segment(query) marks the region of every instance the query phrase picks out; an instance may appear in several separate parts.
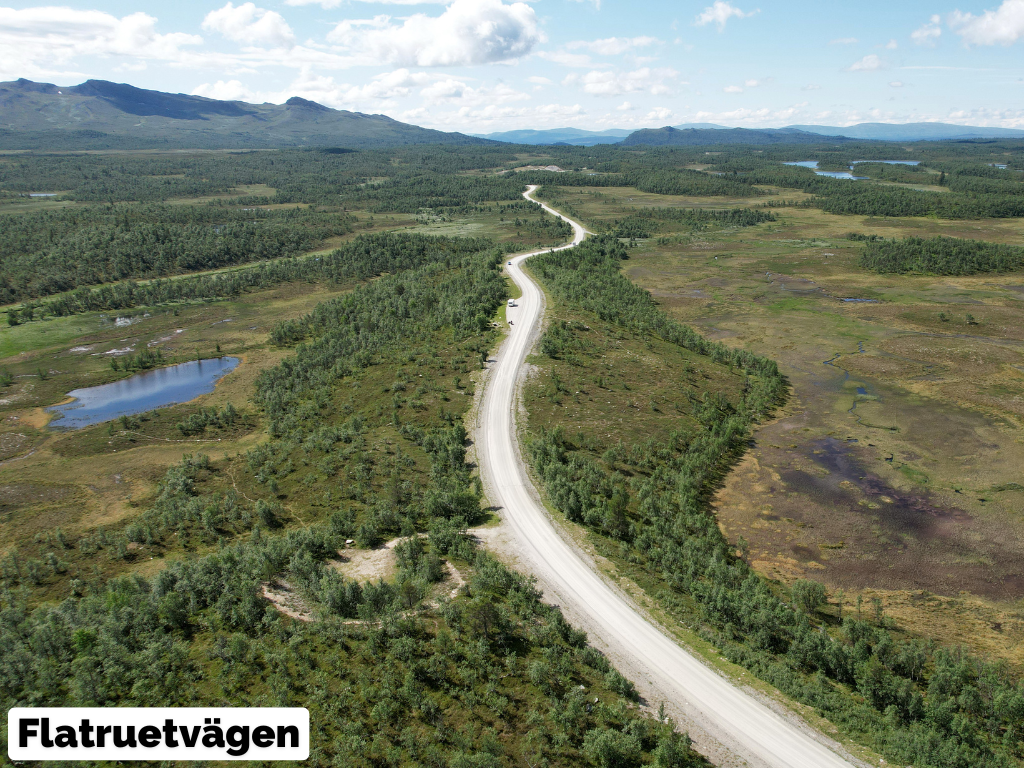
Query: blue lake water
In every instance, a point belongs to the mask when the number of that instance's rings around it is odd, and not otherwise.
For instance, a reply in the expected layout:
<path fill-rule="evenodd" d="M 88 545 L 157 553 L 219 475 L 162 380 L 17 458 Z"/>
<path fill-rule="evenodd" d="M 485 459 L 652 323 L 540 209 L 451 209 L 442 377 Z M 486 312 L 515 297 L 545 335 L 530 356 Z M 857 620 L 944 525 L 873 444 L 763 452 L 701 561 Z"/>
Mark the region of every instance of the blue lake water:
<path fill-rule="evenodd" d="M 800 161 L 784 162 L 785 165 L 804 167 L 814 170 L 817 175 L 832 178 L 854 180 L 866 180 L 870 177 L 858 176 L 854 175 L 852 172 L 858 163 L 872 163 L 895 164 L 914 166 L 918 165 L 921 161 L 873 160 L 856 160 L 850 167 L 850 171 L 845 172 L 841 171 L 824 171 L 818 170 L 818 161 Z"/>
<path fill-rule="evenodd" d="M 76 400 L 45 409 L 55 415 L 48 426 L 54 430 L 77 429 L 117 418 L 123 415 L 134 415 L 172 404 L 186 402 L 198 396 L 213 391 L 216 381 L 236 367 L 240 359 L 233 357 L 223 357 L 188 362 L 138 373 L 126 379 L 94 387 L 73 390 L 67 394 Z"/>
<path fill-rule="evenodd" d="M 818 161 L 796 161 L 794 162 L 784 162 L 785 165 L 804 167 L 812 169 L 818 175 L 833 178 L 855 180 L 863 180 L 868 177 L 855 176 L 849 172 L 824 171 L 818 170 Z"/>

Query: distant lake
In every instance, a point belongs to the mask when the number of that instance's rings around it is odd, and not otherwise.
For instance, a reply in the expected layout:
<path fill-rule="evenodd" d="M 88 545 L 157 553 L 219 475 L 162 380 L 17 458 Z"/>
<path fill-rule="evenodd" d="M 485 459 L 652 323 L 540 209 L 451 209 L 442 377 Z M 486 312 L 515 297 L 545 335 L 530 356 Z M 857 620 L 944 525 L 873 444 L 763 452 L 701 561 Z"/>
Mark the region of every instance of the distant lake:
<path fill-rule="evenodd" d="M 849 172 L 822 171 L 818 169 L 818 161 L 797 161 L 795 162 L 785 162 L 786 165 L 803 167 L 813 169 L 817 175 L 831 178 L 855 180 L 863 180 L 869 178 L 856 176 Z"/>
<path fill-rule="evenodd" d="M 854 162 L 850 167 L 850 172 L 822 171 L 818 169 L 818 161 L 804 161 L 784 162 L 785 165 L 804 167 L 813 169 L 817 175 L 833 178 L 853 180 L 866 180 L 870 177 L 859 176 L 855 176 L 852 172 L 856 164 L 861 163 L 872 163 L 897 164 L 914 166 L 918 165 L 920 161 L 875 160 L 859 160 Z"/>
<path fill-rule="evenodd" d="M 134 415 L 172 404 L 185 402 L 212 391 L 217 380 L 238 366 L 239 359 L 234 357 L 223 357 L 188 362 L 138 373 L 126 379 L 98 386 L 73 390 L 67 395 L 76 399 L 71 402 L 46 408 L 56 416 L 49 424 L 49 428 L 61 430 L 77 429 L 118 418 L 123 415 Z"/>

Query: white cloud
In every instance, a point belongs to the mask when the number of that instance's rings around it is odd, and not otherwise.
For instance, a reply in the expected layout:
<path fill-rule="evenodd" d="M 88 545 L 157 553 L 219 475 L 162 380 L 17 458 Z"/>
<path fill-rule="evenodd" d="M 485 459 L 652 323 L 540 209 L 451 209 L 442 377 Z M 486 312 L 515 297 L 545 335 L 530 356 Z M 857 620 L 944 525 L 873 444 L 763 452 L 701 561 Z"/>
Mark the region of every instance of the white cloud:
<path fill-rule="evenodd" d="M 658 38 L 644 36 L 629 38 L 612 37 L 593 41 L 575 41 L 567 43 L 565 47 L 570 50 L 585 49 L 599 55 L 618 55 L 639 47 L 645 47 L 658 42 Z"/>
<path fill-rule="evenodd" d="M 448 78 L 438 81 L 422 89 L 420 94 L 432 104 L 445 103 L 460 103 L 465 105 L 482 106 L 496 105 L 529 99 L 528 94 L 518 91 L 504 83 L 500 83 L 493 87 L 474 89 L 466 83 L 452 78 Z"/>
<path fill-rule="evenodd" d="M 669 109 L 664 107 L 657 107 L 653 109 L 643 118 L 644 122 L 661 123 L 668 121 L 673 116 L 673 112 Z"/>
<path fill-rule="evenodd" d="M 338 7 L 342 4 L 343 0 L 285 0 L 285 4 L 291 6 L 298 6 L 319 5 L 325 9 L 332 9 Z M 390 5 L 405 5 L 438 4 L 445 4 L 449 0 L 361 0 L 365 3 L 384 3 Z"/>
<path fill-rule="evenodd" d="M 203 42 L 201 37 L 182 33 L 160 34 L 156 32 L 157 19 L 145 13 L 137 12 L 120 18 L 98 10 L 80 10 L 66 7 L 39 6 L 24 9 L 0 8 L 0 75 L 23 77 L 73 77 L 81 74 L 65 68 L 78 56 L 111 56 L 141 60 L 176 61 L 183 57 L 182 47 L 197 45 Z"/>
<path fill-rule="evenodd" d="M 539 85 L 550 85 L 554 83 L 549 78 L 538 76 L 532 76 L 527 78 L 528 82 L 533 83 Z"/>
<path fill-rule="evenodd" d="M 228 81 L 218 80 L 215 84 L 205 83 L 194 89 L 191 94 L 219 100 L 252 102 L 258 97 L 238 80 L 232 80 Z"/>
<path fill-rule="evenodd" d="M 895 50 L 899 47 L 898 43 L 895 39 L 891 39 L 884 47 L 888 50 Z"/>
<path fill-rule="evenodd" d="M 634 109 L 633 105 L 628 100 L 625 101 L 616 108 L 617 111 L 624 112 L 630 111 Z"/>
<path fill-rule="evenodd" d="M 969 13 L 962 13 L 958 10 L 951 14 L 949 24 L 956 34 L 960 35 L 967 45 L 1011 45 L 1024 36 L 1024 0 L 1004 0 L 997 10 L 985 10 L 979 17 Z"/>
<path fill-rule="evenodd" d="M 344 20 L 328 34 L 328 41 L 349 49 L 368 63 L 426 66 L 469 66 L 517 59 L 527 54 L 543 39 L 534 10 L 524 2 L 503 3 L 499 0 L 454 0 L 439 17 L 430 17 L 420 13 L 405 18 L 397 24 L 388 16 L 378 16 L 371 20 Z"/>
<path fill-rule="evenodd" d="M 251 1 L 235 7 L 232 2 L 227 2 L 223 7 L 207 14 L 202 23 L 203 30 L 218 32 L 230 40 L 250 45 L 269 45 L 275 47 L 287 47 L 294 44 L 295 36 L 288 24 L 280 14 L 256 7 Z"/>
<path fill-rule="evenodd" d="M 799 104 L 786 108 L 774 110 L 767 108 L 750 109 L 744 108 L 722 112 L 698 111 L 692 117 L 691 122 L 709 122 L 728 125 L 750 125 L 754 126 L 775 125 L 782 125 L 791 123 L 796 115 L 803 114 L 803 108 L 807 104 Z"/>
<path fill-rule="evenodd" d="M 831 40 L 830 43 L 832 45 L 840 45 L 855 44 L 859 42 L 858 38 L 852 37 L 845 37 Z"/>
<path fill-rule="evenodd" d="M 882 70 L 886 67 L 885 62 L 878 56 L 874 54 L 870 54 L 850 66 L 847 71 L 855 72 L 860 71 L 866 72 Z"/>
<path fill-rule="evenodd" d="M 433 110 L 418 112 L 418 124 L 447 130 L 474 131 L 482 132 L 487 129 L 509 130 L 519 128 L 551 127 L 568 124 L 587 114 L 581 105 L 551 104 L 535 106 L 503 106 L 492 104 L 481 106 L 464 106 L 457 109 L 445 112 Z"/>
<path fill-rule="evenodd" d="M 810 91 L 821 90 L 821 86 L 816 84 L 807 84 L 809 85 L 803 86 L 801 90 L 806 91 Z"/>
<path fill-rule="evenodd" d="M 696 17 L 695 24 L 698 26 L 704 26 L 711 23 L 717 24 L 720 31 L 723 30 L 727 22 L 731 18 L 743 18 L 751 16 L 759 12 L 759 9 L 749 12 L 744 12 L 738 8 L 723 0 L 715 0 L 714 4 L 708 7 Z"/>
<path fill-rule="evenodd" d="M 564 51 L 542 51 L 535 54 L 541 58 L 571 68 L 592 68 L 606 65 L 594 62 L 589 55 L 585 54 L 571 53 Z"/>
<path fill-rule="evenodd" d="M 889 83 L 890 87 L 897 88 L 901 88 L 904 86 L 903 82 L 899 81 L 894 81 Z"/>
<path fill-rule="evenodd" d="M 724 93 L 742 93 L 744 90 L 741 86 L 731 85 L 723 88 Z"/>
<path fill-rule="evenodd" d="M 933 46 L 941 35 L 940 23 L 941 19 L 939 15 L 933 15 L 927 23 L 911 33 L 911 38 L 916 44 L 921 45 Z"/>
<path fill-rule="evenodd" d="M 563 80 L 563 86 L 580 86 L 585 93 L 601 96 L 616 96 L 633 92 L 648 92 L 654 95 L 666 94 L 670 91 L 664 80 L 675 78 L 678 74 L 675 70 L 668 68 L 654 68 L 643 67 L 629 73 L 617 73 L 609 71 L 592 71 L 583 75 L 572 73 Z"/>

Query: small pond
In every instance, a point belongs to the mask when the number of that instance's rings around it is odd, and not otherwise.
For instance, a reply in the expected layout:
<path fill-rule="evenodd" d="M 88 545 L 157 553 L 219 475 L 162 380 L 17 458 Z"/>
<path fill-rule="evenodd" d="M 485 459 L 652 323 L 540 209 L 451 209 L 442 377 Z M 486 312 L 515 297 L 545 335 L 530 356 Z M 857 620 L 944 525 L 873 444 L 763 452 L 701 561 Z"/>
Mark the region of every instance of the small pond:
<path fill-rule="evenodd" d="M 185 402 L 212 391 L 217 380 L 237 366 L 239 359 L 234 357 L 223 357 L 188 362 L 138 373 L 126 379 L 94 387 L 73 390 L 67 394 L 75 399 L 69 403 L 48 407 L 47 411 L 56 415 L 48 427 L 60 430 L 77 429 L 117 418 L 123 415 L 134 415 L 172 404 Z"/>

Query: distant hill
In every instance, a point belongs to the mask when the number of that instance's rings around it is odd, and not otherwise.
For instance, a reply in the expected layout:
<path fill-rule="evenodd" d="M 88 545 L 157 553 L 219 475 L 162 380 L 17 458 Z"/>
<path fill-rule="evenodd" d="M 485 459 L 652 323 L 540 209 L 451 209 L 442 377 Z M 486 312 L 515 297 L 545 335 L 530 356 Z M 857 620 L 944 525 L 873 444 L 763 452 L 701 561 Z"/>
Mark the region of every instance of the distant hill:
<path fill-rule="evenodd" d="M 806 125 L 789 126 L 789 128 L 811 133 L 846 137 L 865 140 L 902 141 L 962 139 L 983 138 L 1024 138 L 1024 130 L 967 126 L 931 122 L 901 124 L 875 123 L 866 123 L 845 127 Z"/>
<path fill-rule="evenodd" d="M 295 96 L 282 105 L 224 101 L 183 94 L 172 94 L 94 79 L 69 88 L 21 79 L 11 82 L 0 82 L 0 149 L 199 148 L 256 148 L 309 146 L 341 146 L 354 149 L 416 144 L 486 144 L 486 139 L 421 128 L 386 117 L 334 109 Z"/>
<path fill-rule="evenodd" d="M 519 144 L 538 145 L 565 145 L 592 146 L 598 144 L 616 144 L 632 132 L 627 129 L 610 129 L 598 132 L 572 128 L 555 129 L 539 130 L 528 129 L 500 132 L 476 136 L 486 139 Z"/>
<path fill-rule="evenodd" d="M 676 128 L 667 126 L 659 129 L 643 129 L 632 133 L 621 142 L 622 146 L 641 145 L 668 146 L 691 146 L 736 144 L 759 145 L 782 144 L 819 144 L 829 142 L 845 143 L 853 140 L 847 138 L 834 136 L 828 137 L 795 129 L 693 128 Z"/>

